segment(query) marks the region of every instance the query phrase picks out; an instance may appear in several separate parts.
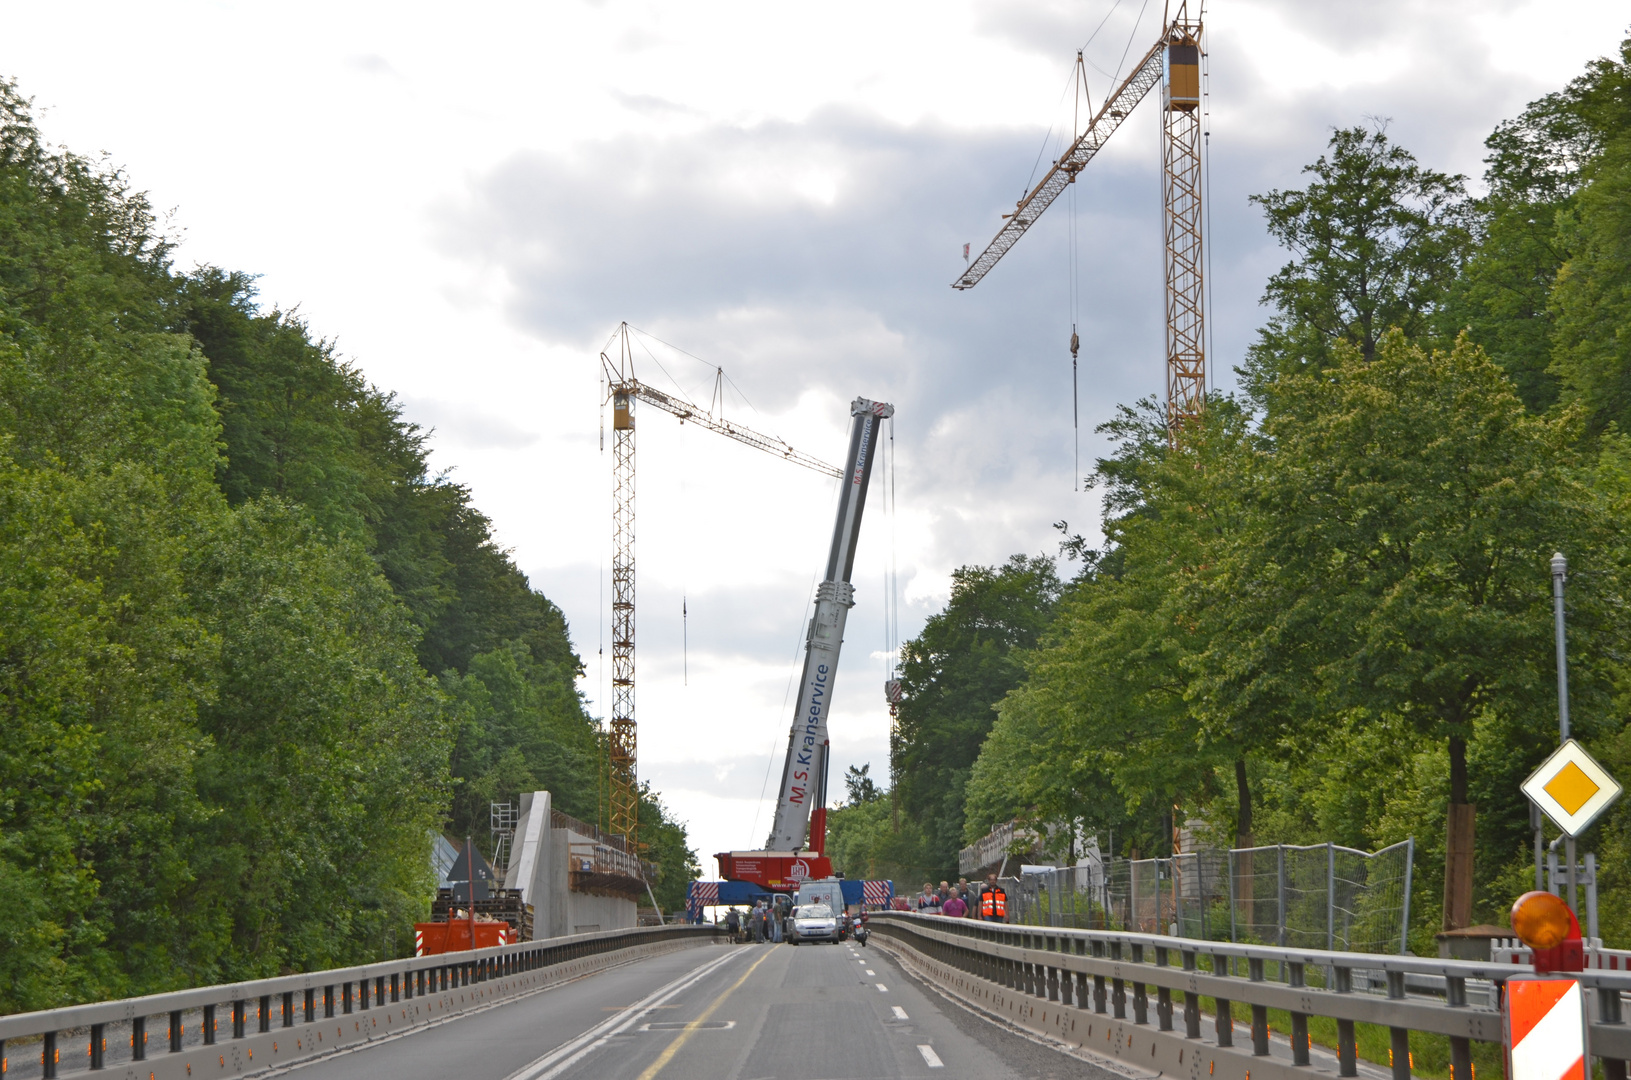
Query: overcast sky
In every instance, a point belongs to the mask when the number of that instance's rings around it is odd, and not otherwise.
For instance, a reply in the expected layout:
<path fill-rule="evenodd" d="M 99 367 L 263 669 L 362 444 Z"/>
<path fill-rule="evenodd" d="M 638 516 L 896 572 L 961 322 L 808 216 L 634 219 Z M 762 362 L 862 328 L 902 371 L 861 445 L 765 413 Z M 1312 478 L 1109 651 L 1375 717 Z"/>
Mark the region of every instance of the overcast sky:
<path fill-rule="evenodd" d="M 434 463 L 468 486 L 533 584 L 563 606 L 588 672 L 581 685 L 596 715 L 604 713 L 610 532 L 609 455 L 601 451 L 597 354 L 622 319 L 651 335 L 635 356 L 641 378 L 708 400 L 715 364 L 735 383 L 725 414 L 832 461 L 843 454 L 848 401 L 858 394 L 896 403 L 898 516 L 886 518 L 875 487 L 856 565 L 857 596 L 833 707 L 834 783 L 851 762 L 886 775 L 884 566 L 898 564 L 905 637 L 944 602 L 954 567 L 1056 550 L 1055 520 L 1092 534 L 1098 504 L 1073 488 L 1068 195 L 974 291 L 954 292 L 964 242 L 982 248 L 1070 119 L 1069 73 L 1084 42 L 1094 102 L 1158 35 L 1160 3 L 1135 0 L 762 3 L 572 2 L 470 4 L 0 3 L 0 71 L 34 99 L 47 138 L 123 166 L 180 234 L 179 262 L 259 272 L 264 301 L 299 311 L 434 434 Z M 1483 139 L 1494 124 L 1614 50 L 1631 19 L 1618 2 L 1222 0 L 1206 12 L 1211 75 L 1210 276 L 1214 381 L 1223 389 L 1258 324 L 1262 280 L 1281 263 L 1246 196 L 1295 184 L 1335 127 L 1386 118 L 1393 136 L 1432 167 L 1479 177 Z M 832 482 L 647 409 L 638 418 L 639 768 L 689 826 L 709 876 L 714 851 L 762 845 L 786 732 L 807 601 L 831 531 Z M 1073 192 L 1080 277 L 1082 472 L 1105 446 L 1092 429 L 1116 407 L 1163 389 L 1158 156 L 1153 98 L 1122 127 Z"/>

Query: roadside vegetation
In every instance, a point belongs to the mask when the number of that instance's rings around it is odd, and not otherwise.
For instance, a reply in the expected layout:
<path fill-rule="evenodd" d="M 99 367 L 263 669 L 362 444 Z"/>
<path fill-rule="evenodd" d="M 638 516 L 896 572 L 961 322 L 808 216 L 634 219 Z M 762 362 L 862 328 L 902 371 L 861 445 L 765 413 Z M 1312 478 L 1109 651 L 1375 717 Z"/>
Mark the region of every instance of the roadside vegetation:
<path fill-rule="evenodd" d="M 1414 950 L 1431 953 L 1443 910 L 1446 824 L 1453 805 L 1475 807 L 1473 922 L 1493 922 L 1533 882 L 1528 807 L 1517 786 L 1557 744 L 1549 556 L 1566 553 L 1573 732 L 1621 780 L 1631 780 L 1631 396 L 1631 41 L 1490 134 L 1483 195 L 1470 196 L 1466 179 L 1433 171 L 1376 124 L 1335 131 L 1301 186 L 1254 198 L 1289 259 L 1264 292 L 1271 315 L 1239 367 L 1240 393 L 1216 397 L 1173 447 L 1154 399 L 1127 406 L 1102 429 L 1116 445 L 1089 478 L 1104 495 L 1104 548 L 1094 551 L 1064 523 L 1061 557 L 1017 556 L 1002 567 L 965 567 L 954 576 L 949 604 L 903 652 L 904 694 L 890 761 L 893 781 L 858 790 L 830 820 L 834 849 L 848 875 L 893 877 L 902 888 L 956 876 L 958 848 L 1010 819 L 1051 830 L 1063 855 L 1076 825 L 1117 856 L 1168 855 L 1174 824 L 1200 818 L 1218 846 L 1331 841 L 1364 849 L 1417 838 Z M 1599 854 L 1604 938 L 1631 947 L 1631 804 L 1621 803 L 1582 843 Z"/>
<path fill-rule="evenodd" d="M 463 487 L 428 471 L 425 434 L 296 314 L 259 305 L 252 276 L 207 266 L 181 272 L 149 203 L 115 168 L 43 143 L 16 86 L 0 82 L 0 718 L 0 1013 L 370 960 L 411 949 L 413 921 L 429 912 L 431 831 L 487 840 L 488 802 L 547 787 L 561 809 L 592 822 L 599 814 L 600 740 L 574 683 L 581 669 L 559 608 L 528 585 Z M 648 790 L 642 803 L 644 836 L 661 868 L 658 903 L 675 908 L 697 866 L 683 832 Z"/>

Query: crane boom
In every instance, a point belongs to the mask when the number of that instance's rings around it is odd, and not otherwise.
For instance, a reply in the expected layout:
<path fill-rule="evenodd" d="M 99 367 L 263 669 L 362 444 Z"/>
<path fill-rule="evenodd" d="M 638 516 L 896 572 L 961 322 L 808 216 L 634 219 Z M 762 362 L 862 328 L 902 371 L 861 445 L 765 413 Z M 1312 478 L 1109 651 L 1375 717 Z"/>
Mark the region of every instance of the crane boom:
<path fill-rule="evenodd" d="M 843 476 L 839 468 L 797 450 L 781 438 L 762 434 L 700 409 L 688 402 L 631 378 L 621 383 L 613 383 L 611 389 L 614 395 L 624 393 L 661 409 L 684 421 L 688 421 L 796 464 L 835 478 Z"/>
<path fill-rule="evenodd" d="M 817 588 L 815 611 L 809 627 L 805 658 L 768 850 L 798 852 L 807 840 L 811 809 L 824 810 L 828 751 L 827 723 L 848 610 L 853 604 L 854 591 L 850 581 L 869 479 L 875 457 L 881 421 L 894 415 L 894 406 L 858 397 L 851 404 L 852 426 L 848 460 L 824 578 Z"/>
<path fill-rule="evenodd" d="M 1163 49 L 1167 44 L 1166 34 L 1145 55 L 1133 71 L 1108 98 L 1082 134 L 1031 191 L 1018 201 L 1016 208 L 987 247 L 952 286 L 962 291 L 971 288 L 985 276 L 1087 165 L 1136 106 L 1161 80 L 1163 72 Z"/>

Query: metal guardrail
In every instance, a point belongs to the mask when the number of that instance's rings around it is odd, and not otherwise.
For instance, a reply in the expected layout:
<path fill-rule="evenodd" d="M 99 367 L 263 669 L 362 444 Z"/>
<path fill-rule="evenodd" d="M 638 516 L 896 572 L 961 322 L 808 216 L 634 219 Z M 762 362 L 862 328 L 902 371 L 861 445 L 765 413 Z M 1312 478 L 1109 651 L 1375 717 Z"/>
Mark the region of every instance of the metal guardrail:
<path fill-rule="evenodd" d="M 676 925 L 606 931 L 463 952 L 449 953 L 4 1016 L 0 1016 L 0 1075 L 8 1080 L 121 1067 L 130 1075 L 205 1077 L 235 1075 L 288 1064 L 392 1035 L 607 965 L 617 952 L 720 938 L 713 926 Z M 161 1052 L 149 1046 L 149 1020 L 155 1019 L 154 1033 L 164 1032 Z M 16 1062 L 5 1060 L 20 1042 L 30 1047 Z M 63 1049 L 70 1048 L 70 1061 L 63 1062 Z"/>
<path fill-rule="evenodd" d="M 1533 969 L 1512 964 L 1234 944 L 1156 935 L 1000 924 L 887 911 L 871 916 L 869 926 L 878 937 L 906 945 L 930 960 L 961 972 L 959 982 L 979 981 L 1035 1000 L 1125 1021 L 1130 994 L 1133 1026 L 1151 1025 L 1150 988 L 1156 993 L 1152 1033 L 1171 1033 L 1169 1040 L 1202 1040 L 1202 996 L 1214 999 L 1212 1045 L 1218 1057 L 1235 1056 L 1264 1077 L 1273 1077 L 1279 1062 L 1270 1062 L 1269 1008 L 1290 1013 L 1290 1069 L 1310 1064 L 1308 1021 L 1312 1015 L 1336 1020 L 1338 1075 L 1358 1076 L 1356 1022 L 1389 1028 L 1393 1080 L 1410 1078 L 1410 1031 L 1448 1036 L 1455 1080 L 1471 1077 L 1471 1041 L 1502 1041 L 1501 997 L 1507 978 Z M 1596 970 L 1570 975 L 1591 991 L 1590 1050 L 1603 1063 L 1607 1080 L 1626 1080 L 1626 1059 L 1631 1057 L 1631 1029 L 1622 1018 L 1621 993 L 1631 989 L 1631 973 Z M 1249 1009 L 1249 1053 L 1234 1049 L 1234 1006 Z"/>

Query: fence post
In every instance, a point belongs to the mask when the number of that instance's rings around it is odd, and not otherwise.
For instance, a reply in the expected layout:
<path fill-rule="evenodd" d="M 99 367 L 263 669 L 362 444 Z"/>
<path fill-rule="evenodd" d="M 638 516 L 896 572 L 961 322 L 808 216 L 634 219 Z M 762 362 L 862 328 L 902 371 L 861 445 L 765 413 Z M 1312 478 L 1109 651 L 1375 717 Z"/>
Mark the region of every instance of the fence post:
<path fill-rule="evenodd" d="M 1276 844 L 1277 861 L 1277 946 L 1284 948 L 1286 944 L 1286 877 L 1285 846 Z"/>
<path fill-rule="evenodd" d="M 1326 842 L 1328 860 L 1327 875 L 1327 951 L 1334 951 L 1334 921 L 1335 903 L 1334 844 L 1330 841 Z"/>
<path fill-rule="evenodd" d="M 1403 955 L 1407 952 L 1410 908 L 1412 887 L 1414 841 L 1413 836 L 1406 840 L 1404 886 L 1401 922 L 1401 934 L 1399 954 Z"/>

